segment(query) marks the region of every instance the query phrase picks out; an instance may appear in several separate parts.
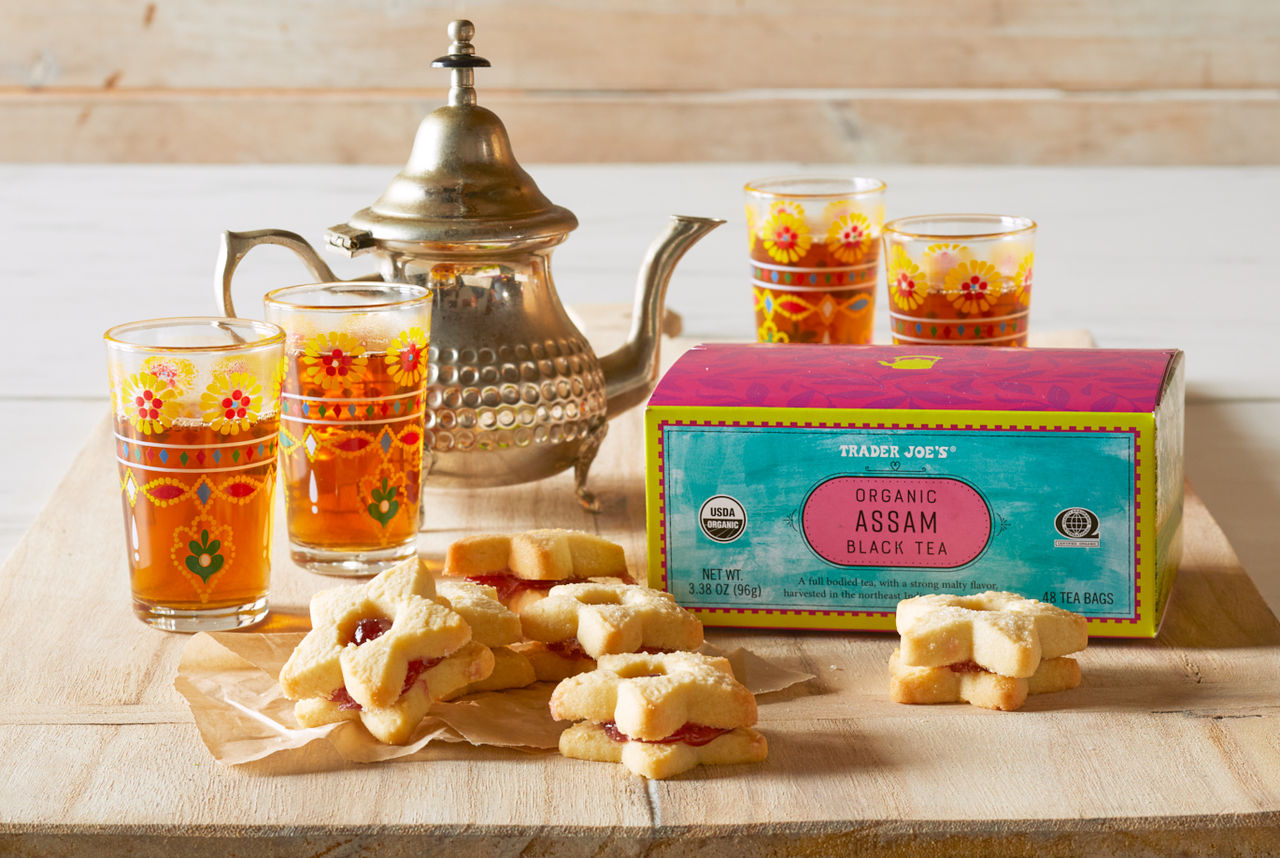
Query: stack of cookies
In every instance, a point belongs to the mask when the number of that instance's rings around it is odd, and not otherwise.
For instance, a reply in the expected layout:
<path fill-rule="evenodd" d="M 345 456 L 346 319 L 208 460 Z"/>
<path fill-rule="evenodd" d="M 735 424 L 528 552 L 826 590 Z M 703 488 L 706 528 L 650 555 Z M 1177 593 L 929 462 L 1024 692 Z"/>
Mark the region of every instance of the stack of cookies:
<path fill-rule="evenodd" d="M 648 778 L 667 778 L 699 765 L 759 762 L 767 756 L 767 739 L 752 727 L 756 722 L 756 702 L 752 693 L 735 679 L 727 659 L 688 652 L 653 654 L 638 653 L 601 656 L 596 670 L 566 679 L 557 686 L 549 703 L 555 719 L 579 721 L 561 734 L 559 746 L 562 756 L 585 760 L 621 763 L 631 772 Z"/>
<path fill-rule="evenodd" d="M 1028 695 L 1061 691 L 1076 687 L 1081 679 L 1079 664 L 1068 655 L 1084 650 L 1088 641 L 1085 617 L 1046 603 L 1005 592 L 986 592 L 970 596 L 926 595 L 903 600 L 897 607 L 896 624 L 902 641 L 890 658 L 891 696 L 896 702 L 914 704 L 965 702 L 987 709 L 1014 710 L 1022 706 Z"/>
<path fill-rule="evenodd" d="M 280 673 L 280 682 L 304 727 L 357 719 L 381 742 L 406 743 L 433 702 L 476 692 L 524 687 L 538 680 L 559 681 L 550 703 L 553 718 L 580 722 L 563 732 L 559 748 L 565 757 L 622 763 L 632 772 L 651 778 L 669 777 L 702 763 L 759 762 L 767 753 L 767 742 L 756 730 L 755 696 L 735 679 L 727 660 L 694 653 L 704 640 L 701 622 L 666 593 L 631 583 L 621 546 L 589 534 L 564 530 L 542 530 L 512 535 L 490 534 L 466 538 L 449 546 L 442 580 L 434 581 L 416 558 L 392 568 L 365 583 L 318 593 L 311 602 L 312 631 L 302 640 Z"/>
<path fill-rule="evenodd" d="M 315 594 L 310 605 L 312 629 L 300 642 L 280 672 L 279 681 L 286 695 L 295 702 L 295 715 L 302 726 L 317 726 L 342 720 L 358 720 L 381 742 L 397 744 L 407 741 L 432 704 L 490 675 L 495 663 L 490 648 L 473 639 L 473 628 L 460 613 L 435 601 L 434 581 L 415 558 L 390 568 L 363 584 L 337 588 Z"/>
<path fill-rule="evenodd" d="M 488 534 L 466 537 L 448 547 L 441 585 L 456 579 L 495 588 L 498 598 L 519 616 L 523 641 L 511 644 L 510 651 L 528 660 L 536 680 L 557 681 L 595 668 L 598 655 L 642 651 L 676 651 L 697 649 L 703 641 L 702 625 L 696 617 L 678 606 L 670 594 L 631 583 L 622 547 L 598 536 L 575 531 L 546 529 L 516 534 Z"/>

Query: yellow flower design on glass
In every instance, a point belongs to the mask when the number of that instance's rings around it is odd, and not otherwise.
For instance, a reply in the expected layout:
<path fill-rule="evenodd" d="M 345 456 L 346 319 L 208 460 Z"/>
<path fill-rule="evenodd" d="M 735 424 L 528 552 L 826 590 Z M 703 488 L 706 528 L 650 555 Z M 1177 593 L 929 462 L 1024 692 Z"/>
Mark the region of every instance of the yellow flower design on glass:
<path fill-rule="evenodd" d="M 429 340 L 427 335 L 420 327 L 414 327 L 400 333 L 389 344 L 385 358 L 389 373 L 394 381 L 400 386 L 414 386 L 420 383 L 426 375 L 427 369 L 426 352 Z"/>
<path fill-rule="evenodd" d="M 165 381 L 179 394 L 190 387 L 195 380 L 196 374 L 196 368 L 190 360 L 171 356 L 154 355 L 147 358 L 142 365 L 141 369 Z"/>
<path fill-rule="evenodd" d="M 812 237 L 803 218 L 783 212 L 773 215 L 766 224 L 764 230 L 764 245 L 766 250 L 774 260 L 784 263 L 794 263 L 807 253 L 812 243 Z"/>
<path fill-rule="evenodd" d="M 273 368 L 270 383 L 269 392 L 270 402 L 276 403 L 280 400 L 283 390 L 283 385 L 286 372 L 286 360 L 282 357 Z"/>
<path fill-rule="evenodd" d="M 364 348 L 356 338 L 348 334 L 336 332 L 318 335 L 307 341 L 304 347 L 302 377 L 303 382 L 315 385 L 326 391 L 341 389 L 360 380 L 368 361 Z"/>
<path fill-rule="evenodd" d="M 945 281 L 951 271 L 959 264 L 973 258 L 970 250 L 962 244 L 950 243 L 941 243 L 928 246 L 922 256 L 921 266 L 928 278 L 937 283 L 941 283 Z"/>
<path fill-rule="evenodd" d="M 145 435 L 162 432 L 170 427 L 179 411 L 178 391 L 165 380 L 150 372 L 139 372 L 129 377 L 121 393 L 121 405 L 123 412 L 131 424 Z"/>
<path fill-rule="evenodd" d="M 854 263 L 861 261 L 873 248 L 874 239 L 870 222 L 866 216 L 856 212 L 851 212 L 834 221 L 829 228 L 826 237 L 826 244 L 831 253 L 841 262 Z"/>
<path fill-rule="evenodd" d="M 981 260 L 974 260 L 957 264 L 947 275 L 944 288 L 951 303 L 962 313 L 986 312 L 1003 290 L 1003 277 L 991 263 Z"/>
<path fill-rule="evenodd" d="M 840 199 L 829 202 L 824 208 L 822 218 L 824 222 L 833 222 L 841 219 L 855 211 L 854 205 L 852 201 L 848 199 Z"/>
<path fill-rule="evenodd" d="M 923 271 L 911 259 L 903 248 L 895 247 L 890 259 L 887 271 L 888 284 L 890 295 L 895 305 L 901 310 L 912 311 L 921 306 L 928 290 L 928 283 Z"/>
<path fill-rule="evenodd" d="M 213 429 L 224 435 L 236 435 L 249 429 L 262 413 L 263 397 L 261 384 L 251 374 L 237 372 L 228 374 L 217 374 L 201 396 L 200 405 L 203 418 Z"/>
<path fill-rule="evenodd" d="M 1033 275 L 1034 253 L 1030 253 L 1022 261 L 1015 275 L 1014 282 L 1016 290 L 1015 294 L 1019 304 L 1023 306 L 1029 306 Z"/>
<path fill-rule="evenodd" d="M 805 211 L 802 204 L 796 201 L 783 199 L 771 201 L 769 207 L 769 217 L 772 218 L 781 215 L 788 215 L 803 220 L 805 216 Z"/>

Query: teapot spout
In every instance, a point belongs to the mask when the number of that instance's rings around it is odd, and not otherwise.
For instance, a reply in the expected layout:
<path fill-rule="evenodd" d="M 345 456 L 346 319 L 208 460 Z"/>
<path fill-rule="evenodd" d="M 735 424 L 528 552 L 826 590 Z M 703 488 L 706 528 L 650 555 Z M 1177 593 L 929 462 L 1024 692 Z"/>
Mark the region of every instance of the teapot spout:
<path fill-rule="evenodd" d="M 690 247 L 725 220 L 675 214 L 666 229 L 650 247 L 638 276 L 630 330 L 626 342 L 616 350 L 601 357 L 601 368 L 604 374 L 608 417 L 612 418 L 645 400 L 657 382 L 659 365 L 662 318 L 668 284 L 675 266 Z"/>

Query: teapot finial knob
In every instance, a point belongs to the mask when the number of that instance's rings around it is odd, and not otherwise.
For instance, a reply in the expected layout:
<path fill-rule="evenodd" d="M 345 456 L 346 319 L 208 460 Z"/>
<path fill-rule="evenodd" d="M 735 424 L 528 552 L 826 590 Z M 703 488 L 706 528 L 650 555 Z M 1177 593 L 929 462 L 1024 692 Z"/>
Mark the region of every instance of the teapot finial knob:
<path fill-rule="evenodd" d="M 475 28 L 471 20 L 459 19 L 449 23 L 448 34 L 452 41 L 449 54 L 434 60 L 431 67 L 452 69 L 452 78 L 448 104 L 454 106 L 470 106 L 476 104 L 473 68 L 490 67 L 489 61 L 475 55 L 475 50 L 471 42 L 474 36 Z"/>
<path fill-rule="evenodd" d="M 470 55 L 474 54 L 474 48 L 470 41 L 474 38 L 475 27 L 471 21 L 463 19 L 451 21 L 448 27 L 448 34 L 453 41 L 450 49 L 452 54 L 465 54 Z"/>

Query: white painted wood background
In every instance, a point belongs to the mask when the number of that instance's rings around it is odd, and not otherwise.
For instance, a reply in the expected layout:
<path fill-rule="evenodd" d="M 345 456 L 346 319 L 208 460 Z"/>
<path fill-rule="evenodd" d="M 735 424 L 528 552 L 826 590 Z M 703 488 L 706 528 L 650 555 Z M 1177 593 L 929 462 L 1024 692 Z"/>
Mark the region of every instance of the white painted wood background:
<path fill-rule="evenodd" d="M 1033 216 L 1040 224 L 1032 324 L 1041 330 L 1088 328 L 1101 346 L 1181 347 L 1188 358 L 1187 472 L 1231 540 L 1273 611 L 1280 611 L 1280 373 L 1276 372 L 1277 248 L 1280 168 L 1024 168 L 859 166 L 858 171 L 888 181 L 888 216 L 956 210 L 998 211 Z M 377 197 L 396 169 L 389 166 L 0 166 L 0 298 L 0 323 L 8 359 L 0 379 L 0 463 L 0 555 L 8 556 L 107 407 L 102 332 L 111 324 L 144 317 L 214 312 L 212 271 L 221 229 L 290 228 L 313 240 Z M 651 238 L 672 212 L 725 217 L 729 222 L 691 250 L 672 280 L 669 301 L 693 337 L 751 339 L 753 331 L 745 269 L 741 185 L 752 177 L 799 171 L 817 174 L 849 169 L 774 163 L 718 165 L 527 166 L 551 199 L 574 210 L 583 225 L 553 256 L 553 272 L 565 303 L 629 303 L 636 269 Z M 237 278 L 240 306 L 253 307 L 266 287 L 305 280 L 305 271 L 284 250 L 267 247 L 251 254 Z M 344 277 L 367 270 L 363 261 L 330 260 Z M 885 314 L 880 312 L 876 328 L 885 335 Z"/>
<path fill-rule="evenodd" d="M 448 76 L 428 64 L 447 49 L 446 24 L 456 16 L 475 20 L 477 51 L 494 65 L 477 73 L 481 102 L 499 111 L 518 140 L 517 154 L 529 162 L 724 161 L 783 159 L 887 163 L 1274 164 L 1280 127 L 1280 5 L 1268 0 L 1019 0 L 598 0 L 449 0 L 445 2 L 318 0 L 97 0 L 0 1 L 0 161 L 382 163 L 401 161 L 424 105 L 440 103 Z"/>

